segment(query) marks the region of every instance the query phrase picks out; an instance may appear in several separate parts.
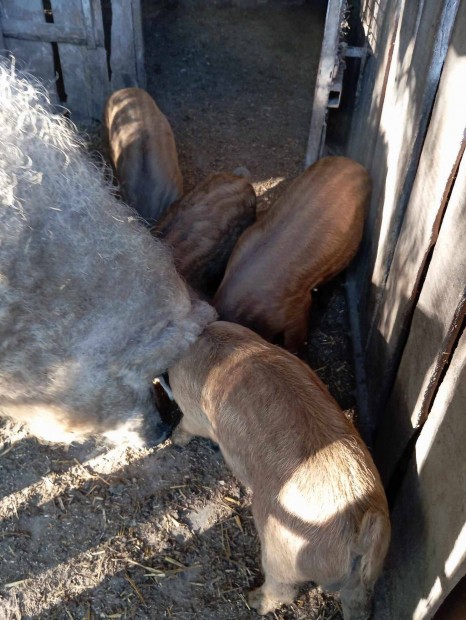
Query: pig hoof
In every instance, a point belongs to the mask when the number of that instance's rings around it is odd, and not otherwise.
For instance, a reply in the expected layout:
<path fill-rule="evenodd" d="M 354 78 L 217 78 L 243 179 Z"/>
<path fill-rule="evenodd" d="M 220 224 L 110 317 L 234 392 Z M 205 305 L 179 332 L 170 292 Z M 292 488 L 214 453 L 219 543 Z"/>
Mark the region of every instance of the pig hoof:
<path fill-rule="evenodd" d="M 178 428 L 176 428 L 171 437 L 172 444 L 176 446 L 185 446 L 189 443 L 193 436 L 185 431 Z"/>
<path fill-rule="evenodd" d="M 257 588 L 249 592 L 247 597 L 248 603 L 250 607 L 255 609 L 260 615 L 265 615 L 268 613 L 273 612 L 276 608 L 280 606 L 279 602 L 270 600 L 263 592 L 261 588 Z"/>

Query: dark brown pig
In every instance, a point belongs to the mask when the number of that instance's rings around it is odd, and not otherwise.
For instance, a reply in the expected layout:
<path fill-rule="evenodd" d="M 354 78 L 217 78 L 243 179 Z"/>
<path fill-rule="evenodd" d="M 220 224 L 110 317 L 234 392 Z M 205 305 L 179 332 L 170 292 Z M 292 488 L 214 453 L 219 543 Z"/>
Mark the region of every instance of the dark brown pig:
<path fill-rule="evenodd" d="M 228 322 L 214 322 L 208 326 L 199 338 L 169 371 L 170 384 L 175 398 L 184 415 L 172 438 L 174 444 L 185 444 L 195 435 L 205 436 L 218 443 L 227 463 L 235 474 L 253 492 L 252 509 L 261 544 L 265 584 L 249 593 L 249 604 L 263 614 L 271 612 L 281 604 L 294 601 L 297 584 L 313 581 L 330 590 L 340 591 L 344 620 L 366 620 L 370 617 L 372 589 L 382 569 L 390 538 L 390 526 L 386 497 L 377 471 L 370 455 L 360 436 L 321 382 L 309 367 L 289 353 L 267 342 L 246 328 Z"/>
<path fill-rule="evenodd" d="M 317 162 L 296 178 L 259 221 L 243 233 L 232 253 L 222 282 L 213 302 L 222 319 L 240 323 L 252 329 L 271 342 L 279 342 L 281 338 L 288 351 L 297 352 L 302 346 L 306 337 L 307 321 L 311 300 L 311 289 L 329 280 L 346 267 L 355 253 L 361 241 L 366 208 L 370 199 L 371 182 L 367 171 L 356 162 L 344 157 L 326 157 Z"/>
<path fill-rule="evenodd" d="M 121 190 L 122 198 L 150 223 L 154 223 L 173 202 L 182 196 L 183 182 L 179 167 L 174 135 L 167 119 L 147 92 L 138 88 L 126 88 L 114 92 L 107 101 L 104 116 L 104 121 L 108 136 L 110 155 Z"/>
<path fill-rule="evenodd" d="M 256 196 L 252 186 L 245 178 L 225 173 L 217 173 L 211 175 L 180 200 L 170 206 L 157 224 L 152 228 L 152 232 L 166 241 L 171 247 L 178 271 L 195 290 L 207 296 L 213 295 L 221 282 L 228 260 L 235 244 L 243 231 L 255 221 Z"/>

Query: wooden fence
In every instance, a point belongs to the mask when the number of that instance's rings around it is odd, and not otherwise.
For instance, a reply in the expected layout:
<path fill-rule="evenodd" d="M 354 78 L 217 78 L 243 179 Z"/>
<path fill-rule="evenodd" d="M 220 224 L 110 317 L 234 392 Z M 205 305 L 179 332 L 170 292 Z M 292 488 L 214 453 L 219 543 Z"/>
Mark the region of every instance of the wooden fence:
<path fill-rule="evenodd" d="M 376 599 L 375 620 L 422 620 L 431 618 L 454 586 L 466 573 L 466 335 L 464 331 L 466 308 L 466 142 L 466 3 L 459 0 L 360 0 L 360 19 L 371 53 L 366 60 L 346 153 L 366 166 L 374 179 L 373 195 L 363 243 L 349 283 L 356 347 L 364 364 L 368 409 L 361 415 L 366 437 L 374 438 L 374 454 L 392 503 L 393 541 Z M 55 102 L 61 102 L 76 116 L 101 119 L 104 100 L 111 91 L 124 86 L 145 85 L 139 0 L 104 0 L 104 12 L 100 0 L 0 0 L 0 48 L 14 54 L 22 66 L 48 83 Z"/>
<path fill-rule="evenodd" d="M 466 336 L 464 330 L 466 307 L 466 158 L 464 152 L 466 133 L 466 3 L 459 0 L 361 0 L 360 17 L 371 51 L 362 78 L 362 88 L 354 111 L 347 153 L 367 167 L 373 178 L 373 195 L 362 247 L 351 275 L 350 296 L 359 351 L 364 362 L 368 407 L 362 423 L 374 440 L 374 453 L 393 507 L 393 542 L 377 598 L 375 619 L 420 620 L 432 617 L 444 599 L 466 572 Z"/>
<path fill-rule="evenodd" d="M 100 0 L 0 0 L 0 48 L 3 54 L 13 53 L 22 68 L 43 80 L 48 87 L 53 101 L 64 105 L 76 117 L 101 120 L 103 107 L 106 98 L 113 90 L 127 86 L 145 86 L 145 81 L 140 6 L 140 0 L 103 0 L 104 12 Z"/>

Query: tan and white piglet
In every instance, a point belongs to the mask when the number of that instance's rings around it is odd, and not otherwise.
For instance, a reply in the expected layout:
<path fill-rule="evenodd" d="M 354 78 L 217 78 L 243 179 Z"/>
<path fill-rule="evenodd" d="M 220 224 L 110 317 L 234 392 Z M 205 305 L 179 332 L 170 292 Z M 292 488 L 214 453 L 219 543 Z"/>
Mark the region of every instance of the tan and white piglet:
<path fill-rule="evenodd" d="M 104 122 L 107 134 L 111 159 L 120 188 L 123 199 L 131 206 L 149 223 L 155 223 L 167 208 L 183 194 L 183 181 L 179 166 L 174 136 L 170 124 L 153 99 L 145 90 L 138 88 L 126 88 L 114 92 L 107 101 L 104 114 Z"/>
<path fill-rule="evenodd" d="M 367 449 L 355 428 L 311 369 L 288 352 L 267 342 L 244 326 L 219 321 L 212 323 L 168 373 L 175 399 L 184 415 L 171 440 L 177 444 L 186 444 L 194 434 L 206 437 L 218 443 L 226 461 L 236 476 L 253 491 L 252 512 L 261 543 L 264 584 L 249 594 L 249 604 L 263 614 L 273 611 L 279 604 L 293 602 L 298 584 L 312 581 L 330 590 L 339 591 L 345 620 L 365 620 L 370 617 L 372 589 L 382 569 L 390 538 L 390 525 L 386 498 L 377 470 Z"/>
<path fill-rule="evenodd" d="M 355 161 L 345 157 L 327 157 L 318 161 L 296 178 L 259 221 L 245 231 L 232 252 L 223 280 L 213 302 L 222 319 L 242 324 L 252 329 L 269 341 L 283 343 L 284 347 L 293 352 L 299 351 L 305 341 L 312 289 L 329 280 L 345 268 L 353 257 L 361 241 L 365 216 L 371 193 L 371 182 L 367 171 Z"/>

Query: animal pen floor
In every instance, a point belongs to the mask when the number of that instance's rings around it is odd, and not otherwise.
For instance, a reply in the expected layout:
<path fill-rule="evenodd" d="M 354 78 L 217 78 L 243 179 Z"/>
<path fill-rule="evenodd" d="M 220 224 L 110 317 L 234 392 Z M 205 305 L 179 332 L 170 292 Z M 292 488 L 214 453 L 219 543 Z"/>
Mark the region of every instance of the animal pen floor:
<path fill-rule="evenodd" d="M 0 620 L 75 620 L 165 618 L 219 620 L 244 620 L 258 616 L 247 607 L 244 592 L 261 581 L 259 546 L 250 511 L 250 497 L 227 470 L 220 455 L 207 441 L 195 440 L 185 449 L 174 448 L 169 442 L 154 450 L 104 449 L 92 443 L 66 448 L 40 444 L 15 425 L 3 422 L 0 429 Z M 175 133 L 187 190 L 212 171 L 230 171 L 240 166 L 249 169 L 258 196 L 259 209 L 266 209 L 272 199 L 302 169 L 324 20 L 323 2 L 299 6 L 271 3 L 254 8 L 242 8 L 229 3 L 159 2 L 142 1 L 148 89 L 169 118 Z M 309 360 L 345 410 L 353 406 L 353 380 L 346 308 L 341 281 L 335 283 L 314 303 L 309 336 Z M 271 614 L 276 619 L 341 619 L 338 603 L 318 589 L 303 588 L 297 602 Z"/>

